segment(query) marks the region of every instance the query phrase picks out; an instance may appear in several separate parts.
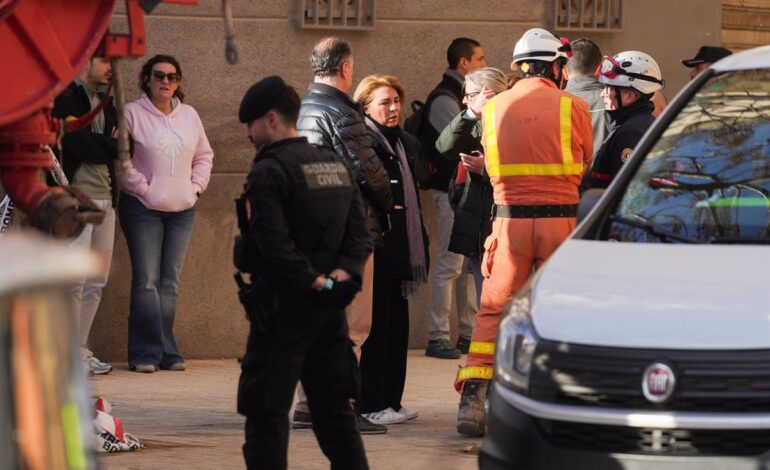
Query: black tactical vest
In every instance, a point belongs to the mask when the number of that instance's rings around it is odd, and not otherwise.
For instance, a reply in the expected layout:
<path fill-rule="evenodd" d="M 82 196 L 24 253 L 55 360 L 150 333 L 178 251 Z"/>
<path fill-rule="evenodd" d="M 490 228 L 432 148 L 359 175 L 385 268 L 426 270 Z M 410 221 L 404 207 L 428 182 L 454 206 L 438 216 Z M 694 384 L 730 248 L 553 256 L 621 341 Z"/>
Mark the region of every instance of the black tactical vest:
<path fill-rule="evenodd" d="M 259 162 L 265 159 L 270 159 L 278 163 L 285 174 L 290 185 L 288 199 L 284 208 L 285 217 L 288 223 L 289 236 L 296 246 L 308 259 L 313 267 L 323 273 L 328 273 L 336 267 L 338 254 L 345 232 L 349 209 L 355 192 L 350 175 L 344 164 L 339 161 L 333 152 L 308 144 L 305 138 L 295 138 L 279 142 L 264 150 L 251 172 L 259 171 Z M 244 193 L 249 192 L 253 178 L 248 178 Z M 259 253 L 254 253 L 256 259 L 260 258 Z"/>

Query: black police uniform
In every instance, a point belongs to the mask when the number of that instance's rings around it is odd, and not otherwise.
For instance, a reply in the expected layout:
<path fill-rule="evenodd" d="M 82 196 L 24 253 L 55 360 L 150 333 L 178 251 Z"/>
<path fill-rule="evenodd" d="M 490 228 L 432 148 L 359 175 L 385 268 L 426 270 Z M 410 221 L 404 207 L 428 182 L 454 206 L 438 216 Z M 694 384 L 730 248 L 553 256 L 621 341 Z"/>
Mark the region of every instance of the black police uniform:
<path fill-rule="evenodd" d="M 356 364 L 349 338 L 344 308 L 324 301 L 323 295 L 310 287 L 319 275 L 340 268 L 359 278 L 372 248 L 363 201 L 350 173 L 332 152 L 312 146 L 302 137 L 278 141 L 259 151 L 247 180 L 244 196 L 246 209 L 239 217 L 243 239 L 236 248 L 236 263 L 240 270 L 252 273 L 252 284 L 267 286 L 260 290 L 259 312 L 250 312 L 253 318 L 238 389 L 238 412 L 246 416 L 246 440 L 243 451 L 249 469 L 285 469 L 287 464 L 288 415 L 298 380 L 303 380 L 316 436 L 323 451 L 335 469 L 364 469 L 368 467 L 350 399 L 356 395 L 358 385 Z"/>
<path fill-rule="evenodd" d="M 654 106 L 649 100 L 640 100 L 617 110 L 607 112 L 609 123 L 609 133 L 596 155 L 591 174 L 591 188 L 606 188 L 622 167 L 641 138 L 654 121 L 652 114 Z"/>

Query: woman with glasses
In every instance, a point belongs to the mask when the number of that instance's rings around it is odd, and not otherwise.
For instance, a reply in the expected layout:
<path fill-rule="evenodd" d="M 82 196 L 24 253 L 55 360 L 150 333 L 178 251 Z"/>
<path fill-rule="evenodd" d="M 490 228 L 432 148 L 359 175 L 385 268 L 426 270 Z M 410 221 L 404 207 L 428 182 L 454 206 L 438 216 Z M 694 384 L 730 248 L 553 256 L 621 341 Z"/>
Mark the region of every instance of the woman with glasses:
<path fill-rule="evenodd" d="M 119 170 L 118 177 L 122 192 L 119 204 L 119 218 L 128 246 L 132 269 L 128 348 L 129 367 L 137 372 L 152 373 L 159 369 L 182 371 L 187 367 L 175 341 L 173 330 L 181 271 L 194 223 L 196 202 L 208 184 L 212 167 L 213 154 L 198 114 L 191 106 L 182 103 L 184 96 L 181 89 L 182 71 L 176 58 L 157 54 L 144 64 L 139 75 L 140 98 L 126 105 L 125 116 L 133 147 L 132 159 Z"/>
<path fill-rule="evenodd" d="M 383 425 L 394 424 L 418 417 L 416 412 L 403 407 L 401 402 L 405 383 L 409 332 L 409 312 L 407 298 L 420 285 L 426 283 L 428 267 L 427 235 L 424 229 L 414 177 L 414 164 L 419 151 L 419 141 L 401 129 L 401 107 L 404 100 L 404 90 L 397 78 L 386 75 L 371 75 L 364 78 L 355 91 L 354 98 L 364 109 L 366 125 L 372 138 L 373 147 L 390 180 L 393 203 L 389 209 L 391 230 L 385 233 L 381 244 L 375 245 L 374 262 L 372 325 L 370 334 L 363 345 L 360 365 L 361 375 L 361 394 L 357 404 L 359 412 L 371 422 Z"/>
<path fill-rule="evenodd" d="M 495 68 L 488 67 L 471 72 L 465 76 L 463 104 L 467 107 L 458 114 L 442 132 L 436 142 L 436 148 L 445 158 L 458 163 L 451 183 L 450 198 L 455 214 L 449 246 L 450 251 L 467 256 L 474 276 L 477 300 L 480 301 L 482 283 L 481 262 L 484 252 L 484 242 L 492 230 L 490 214 L 493 203 L 492 188 L 489 177 L 484 168 L 484 158 L 481 141 L 482 128 L 480 119 L 482 107 L 494 96 L 508 89 L 510 80 L 503 72 Z M 470 345 L 470 338 L 461 338 L 457 339 L 463 353 L 467 353 Z"/>

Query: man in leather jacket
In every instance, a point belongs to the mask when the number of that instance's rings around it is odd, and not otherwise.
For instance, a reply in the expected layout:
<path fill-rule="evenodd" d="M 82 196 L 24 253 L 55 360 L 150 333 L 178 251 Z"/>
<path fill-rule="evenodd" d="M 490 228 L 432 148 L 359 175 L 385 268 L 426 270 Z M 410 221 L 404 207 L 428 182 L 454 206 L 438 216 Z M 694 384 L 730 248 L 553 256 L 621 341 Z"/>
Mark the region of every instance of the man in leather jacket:
<path fill-rule="evenodd" d="M 373 238 L 378 241 L 389 228 L 388 210 L 392 203 L 390 183 L 385 170 L 373 149 L 360 106 L 347 95 L 353 84 L 354 60 L 349 43 L 335 36 L 321 39 L 314 47 L 310 58 L 315 80 L 310 84 L 308 93 L 302 100 L 297 126 L 298 134 L 307 138 L 310 143 L 332 150 L 350 170 L 368 206 L 369 226 Z M 350 336 L 356 356 L 360 358 L 360 348 L 368 336 L 371 328 L 373 281 L 373 256 L 366 264 L 362 280 L 362 290 L 346 310 Z M 298 394 L 299 399 L 293 422 L 295 428 L 311 427 L 304 391 L 300 387 Z M 364 418 L 359 418 L 359 424 L 362 433 L 382 433 L 386 431 L 385 427 L 368 423 Z"/>

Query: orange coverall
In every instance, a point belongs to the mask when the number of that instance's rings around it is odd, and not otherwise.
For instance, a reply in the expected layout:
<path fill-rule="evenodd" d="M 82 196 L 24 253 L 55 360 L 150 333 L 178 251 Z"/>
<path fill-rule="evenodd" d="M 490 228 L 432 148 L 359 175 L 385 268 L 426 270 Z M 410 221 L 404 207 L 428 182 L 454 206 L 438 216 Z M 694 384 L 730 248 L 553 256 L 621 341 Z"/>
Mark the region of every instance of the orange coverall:
<path fill-rule="evenodd" d="M 592 128 L 587 106 L 583 100 L 561 90 L 549 79 L 534 77 L 520 80 L 513 88 L 492 98 L 483 109 L 482 118 L 486 168 L 493 187 L 495 205 L 500 206 L 562 206 L 577 205 L 579 201 L 578 187 L 583 173 L 590 165 L 593 151 Z M 544 263 L 575 227 L 575 217 L 510 218 L 498 216 L 494 220 L 492 233 L 486 240 L 482 270 L 485 278 L 466 366 L 459 370 L 455 386 L 460 392 L 465 379 L 492 379 L 496 332 L 502 311 L 511 298 L 525 283 L 532 271 Z"/>

